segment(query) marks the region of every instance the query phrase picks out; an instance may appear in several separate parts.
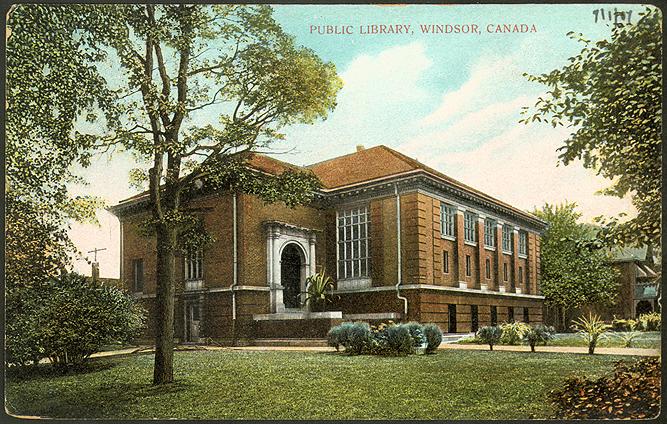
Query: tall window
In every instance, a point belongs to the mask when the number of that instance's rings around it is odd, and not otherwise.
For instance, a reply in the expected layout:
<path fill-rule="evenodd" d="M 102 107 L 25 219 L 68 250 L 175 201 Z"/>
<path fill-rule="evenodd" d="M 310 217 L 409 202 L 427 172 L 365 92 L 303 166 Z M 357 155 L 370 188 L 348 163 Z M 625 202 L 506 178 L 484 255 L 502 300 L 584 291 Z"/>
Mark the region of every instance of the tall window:
<path fill-rule="evenodd" d="M 466 276 L 471 276 L 471 259 L 470 255 L 466 255 L 465 258 L 465 270 Z"/>
<path fill-rule="evenodd" d="M 504 281 L 508 281 L 508 268 L 507 263 L 503 263 L 503 273 Z"/>
<path fill-rule="evenodd" d="M 486 279 L 491 279 L 491 266 L 490 259 L 487 258 L 486 260 L 485 267 L 486 275 Z"/>
<path fill-rule="evenodd" d="M 520 265 L 518 271 L 518 276 L 519 284 L 522 284 L 523 282 L 523 269 Z"/>
<path fill-rule="evenodd" d="M 503 251 L 510 252 L 512 252 L 512 241 L 511 237 L 512 233 L 512 229 L 511 226 L 507 225 L 503 225 L 502 232 L 502 247 Z"/>
<path fill-rule="evenodd" d="M 529 323 L 530 321 L 529 313 L 529 309 L 528 307 L 524 307 L 523 310 L 523 320 L 525 323 Z"/>
<path fill-rule="evenodd" d="M 468 242 L 476 242 L 476 225 L 477 217 L 474 213 L 470 212 L 464 212 L 464 240 Z"/>
<path fill-rule="evenodd" d="M 449 272 L 449 256 L 448 251 L 443 251 L 443 273 L 448 274 Z"/>
<path fill-rule="evenodd" d="M 497 306 L 491 306 L 491 325 L 493 326 L 497 325 Z"/>
<path fill-rule="evenodd" d="M 523 231 L 519 231 L 518 248 L 518 254 L 522 255 L 526 255 L 527 253 L 527 233 Z"/>
<path fill-rule="evenodd" d="M 496 243 L 496 230 L 495 232 L 496 224 L 495 220 L 486 218 L 484 225 L 484 237 L 485 245 L 489 247 L 495 247 Z"/>
<path fill-rule="evenodd" d="M 369 264 L 369 235 L 368 231 L 369 223 L 367 207 L 360 207 L 338 212 L 338 279 L 368 277 L 370 273 Z"/>
<path fill-rule="evenodd" d="M 508 322 L 514 322 L 514 307 L 510 306 L 509 308 L 508 306 Z"/>
<path fill-rule="evenodd" d="M 132 268 L 133 272 L 132 276 L 133 280 L 133 290 L 136 292 L 143 292 L 144 269 L 143 264 L 143 259 L 132 259 Z"/>
<path fill-rule="evenodd" d="M 454 237 L 455 235 L 455 216 L 456 212 L 454 207 L 441 202 L 441 217 L 440 215 L 441 223 L 441 231 L 442 235 Z"/>
<path fill-rule="evenodd" d="M 185 280 L 201 280 L 203 277 L 203 254 L 202 249 L 191 249 L 186 251 L 185 258 Z"/>

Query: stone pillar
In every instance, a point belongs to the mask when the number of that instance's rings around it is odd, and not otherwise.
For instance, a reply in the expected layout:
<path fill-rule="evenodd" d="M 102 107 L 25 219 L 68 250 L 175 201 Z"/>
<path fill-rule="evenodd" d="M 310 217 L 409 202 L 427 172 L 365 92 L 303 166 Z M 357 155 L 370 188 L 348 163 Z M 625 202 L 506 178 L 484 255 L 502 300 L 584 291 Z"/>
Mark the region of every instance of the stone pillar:
<path fill-rule="evenodd" d="M 501 292 L 505 292 L 506 289 L 504 279 L 503 281 L 502 268 L 503 257 L 502 248 L 502 230 L 504 223 L 498 220 L 496 227 L 496 237 L 494 273 L 494 279 L 496 283 L 496 289 Z"/>
<path fill-rule="evenodd" d="M 279 249 L 280 245 L 278 241 L 279 235 L 279 229 L 275 228 L 271 228 L 269 231 L 269 235 L 271 248 L 269 256 L 271 260 L 270 264 L 271 272 L 271 284 L 270 291 L 271 289 L 272 308 L 275 313 L 283 312 L 285 308 L 283 301 L 283 287 L 281 284 L 280 253 Z"/>
<path fill-rule="evenodd" d="M 518 280 L 518 270 L 519 266 L 518 249 L 519 228 L 514 226 L 513 230 L 512 241 L 512 250 L 513 248 L 512 257 L 512 263 L 510 277 L 514 283 L 516 293 L 522 293 L 523 288 Z"/>
<path fill-rule="evenodd" d="M 99 264 L 98 262 L 94 262 L 92 263 L 91 278 L 93 282 L 95 282 L 99 280 Z"/>
<path fill-rule="evenodd" d="M 485 272 L 485 265 L 484 234 L 484 225 L 485 215 L 479 215 L 478 220 L 476 224 L 477 242 L 477 265 L 476 269 L 477 273 L 477 287 L 483 290 L 487 290 L 488 288 Z"/>
<path fill-rule="evenodd" d="M 317 273 L 316 266 L 316 248 L 315 250 L 316 243 L 316 237 L 314 233 L 309 236 L 309 275 L 313 275 L 313 274 Z"/>
<path fill-rule="evenodd" d="M 456 253 L 455 258 L 456 262 L 455 266 L 456 272 L 456 277 L 458 282 L 459 288 L 467 288 L 467 284 L 465 280 L 465 263 L 464 240 L 464 215 L 465 209 L 459 207 L 456 212 L 455 224 L 456 248 Z"/>

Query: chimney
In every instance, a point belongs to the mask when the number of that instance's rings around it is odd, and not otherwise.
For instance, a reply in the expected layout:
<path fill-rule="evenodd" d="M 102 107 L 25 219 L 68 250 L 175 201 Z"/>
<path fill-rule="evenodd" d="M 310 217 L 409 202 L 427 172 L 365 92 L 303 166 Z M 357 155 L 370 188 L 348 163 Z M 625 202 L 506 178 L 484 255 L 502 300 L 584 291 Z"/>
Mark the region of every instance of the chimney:
<path fill-rule="evenodd" d="M 95 282 L 99 279 L 99 263 L 95 262 L 93 262 L 92 265 L 92 281 Z"/>
<path fill-rule="evenodd" d="M 365 148 L 362 144 L 361 144 L 360 144 L 356 146 L 356 152 L 360 152 L 366 149 Z"/>

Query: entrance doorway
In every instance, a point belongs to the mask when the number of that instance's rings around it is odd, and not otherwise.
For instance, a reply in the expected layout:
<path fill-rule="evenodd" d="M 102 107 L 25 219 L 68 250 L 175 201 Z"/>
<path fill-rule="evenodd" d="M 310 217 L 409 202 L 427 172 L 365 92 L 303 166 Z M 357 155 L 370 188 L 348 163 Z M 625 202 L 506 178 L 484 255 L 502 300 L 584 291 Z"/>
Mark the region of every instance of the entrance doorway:
<path fill-rule="evenodd" d="M 200 303 L 196 301 L 190 301 L 186 302 L 185 309 L 186 318 L 185 327 L 185 338 L 187 342 L 197 342 L 199 341 L 201 313 L 200 308 Z"/>
<path fill-rule="evenodd" d="M 284 249 L 281 256 L 281 284 L 283 287 L 283 301 L 286 308 L 297 308 L 301 307 L 299 299 L 301 292 L 302 255 L 298 247 L 294 244 L 288 244 Z"/>
<path fill-rule="evenodd" d="M 636 310 L 636 317 L 639 317 L 640 315 L 653 312 L 653 308 L 650 302 L 646 301 L 647 300 L 642 300 L 637 303 Z"/>
<path fill-rule="evenodd" d="M 470 306 L 471 310 L 471 331 L 476 333 L 479 327 L 479 323 L 478 306 L 476 305 L 472 305 Z"/>
<path fill-rule="evenodd" d="M 449 320 L 448 321 L 448 333 L 456 333 L 456 328 L 457 324 L 456 319 L 456 305 L 454 304 L 449 304 L 448 307 Z"/>

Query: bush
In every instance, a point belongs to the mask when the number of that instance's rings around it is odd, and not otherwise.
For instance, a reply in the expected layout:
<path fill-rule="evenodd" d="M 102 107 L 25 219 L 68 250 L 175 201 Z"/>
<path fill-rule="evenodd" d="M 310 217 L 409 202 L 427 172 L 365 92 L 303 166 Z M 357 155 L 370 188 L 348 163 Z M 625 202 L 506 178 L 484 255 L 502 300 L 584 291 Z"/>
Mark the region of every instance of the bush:
<path fill-rule="evenodd" d="M 500 325 L 501 331 L 502 329 L 501 343 L 511 345 L 515 345 L 519 344 L 522 340 L 525 334 L 529 331 L 531 327 L 529 325 L 522 322 L 513 322 L 511 323 L 504 323 Z"/>
<path fill-rule="evenodd" d="M 598 341 L 600 338 L 604 337 L 607 330 L 610 326 L 602 321 L 599 316 L 591 314 L 590 313 L 588 318 L 582 317 L 578 320 L 574 322 L 573 329 L 577 330 L 582 337 L 588 342 L 588 353 L 593 354 Z"/>
<path fill-rule="evenodd" d="M 570 377 L 566 380 L 563 389 L 552 391 L 549 396 L 556 409 L 556 413 L 553 418 L 562 419 L 640 419 L 656 417 L 660 411 L 660 385 L 661 373 L 659 357 L 651 357 L 628 363 L 622 361 L 616 362 L 613 374 L 596 379 L 591 379 L 580 377 Z"/>
<path fill-rule="evenodd" d="M 442 342 L 442 332 L 440 328 L 435 324 L 431 324 L 424 325 L 424 334 L 427 340 L 427 344 L 426 353 L 431 353 L 435 352 Z"/>
<path fill-rule="evenodd" d="M 639 323 L 632 319 L 618 319 L 614 317 L 612 321 L 611 329 L 615 331 L 634 331 Z"/>
<path fill-rule="evenodd" d="M 22 365 L 29 360 L 34 362 L 43 358 L 49 358 L 54 366 L 59 367 L 82 363 L 93 353 L 97 352 L 103 345 L 117 343 L 127 343 L 140 334 L 144 326 L 145 312 L 133 299 L 120 289 L 91 282 L 86 277 L 75 274 L 67 274 L 52 280 L 38 293 L 32 293 L 40 301 L 31 303 L 30 318 L 22 324 L 28 327 L 25 336 L 13 334 L 8 340 L 10 354 L 7 359 L 9 364 Z"/>
<path fill-rule="evenodd" d="M 369 324 L 365 322 L 354 322 L 349 328 L 347 332 L 347 338 L 345 348 L 346 352 L 354 355 L 365 353 L 371 344 L 371 332 Z"/>
<path fill-rule="evenodd" d="M 656 312 L 651 313 L 643 314 L 639 316 L 638 320 L 640 326 L 643 331 L 659 331 L 661 328 L 661 318 L 660 314 Z"/>
<path fill-rule="evenodd" d="M 413 347 L 416 348 L 422 346 L 426 341 L 424 334 L 424 329 L 423 325 L 417 322 L 410 322 L 406 324 L 403 324 L 408 330 L 413 340 Z"/>
<path fill-rule="evenodd" d="M 348 338 L 349 330 L 354 324 L 350 322 L 345 322 L 341 324 L 333 327 L 329 331 L 327 335 L 327 342 L 329 346 L 334 347 L 339 351 L 340 346 L 345 346 L 349 343 L 347 342 Z"/>
<path fill-rule="evenodd" d="M 493 350 L 493 346 L 499 343 L 501 339 L 503 334 L 503 330 L 498 326 L 485 326 L 480 328 L 476 334 L 476 338 L 489 345 L 491 351 Z"/>
<path fill-rule="evenodd" d="M 409 328 L 405 325 L 394 325 L 392 326 L 388 326 L 386 330 L 387 352 L 394 355 L 406 355 L 414 353 L 414 340 L 410 333 Z"/>
<path fill-rule="evenodd" d="M 535 352 L 535 347 L 537 343 L 544 343 L 544 346 L 550 340 L 554 338 L 555 331 L 553 327 L 542 325 L 541 324 L 533 328 L 530 328 L 523 336 L 525 342 L 528 343 L 531 349 L 531 352 Z"/>

